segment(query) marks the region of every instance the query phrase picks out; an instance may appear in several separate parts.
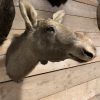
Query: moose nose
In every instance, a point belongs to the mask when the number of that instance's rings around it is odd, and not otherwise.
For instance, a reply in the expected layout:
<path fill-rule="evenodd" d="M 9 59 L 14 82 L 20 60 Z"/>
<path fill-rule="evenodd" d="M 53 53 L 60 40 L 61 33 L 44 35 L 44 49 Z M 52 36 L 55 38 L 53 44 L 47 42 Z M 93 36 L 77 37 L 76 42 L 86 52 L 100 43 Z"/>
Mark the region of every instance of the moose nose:
<path fill-rule="evenodd" d="M 93 58 L 94 57 L 93 53 L 90 52 L 85 50 L 86 49 L 83 50 L 84 54 L 86 54 L 88 57 Z"/>

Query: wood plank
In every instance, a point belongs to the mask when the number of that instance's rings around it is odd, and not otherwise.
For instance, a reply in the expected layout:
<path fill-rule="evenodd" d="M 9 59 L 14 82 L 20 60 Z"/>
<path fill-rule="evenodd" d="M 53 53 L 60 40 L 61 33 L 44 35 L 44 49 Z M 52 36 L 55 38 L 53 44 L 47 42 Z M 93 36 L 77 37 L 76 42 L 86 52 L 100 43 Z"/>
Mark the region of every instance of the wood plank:
<path fill-rule="evenodd" d="M 92 19 L 79 17 L 75 16 L 67 16 L 69 15 L 65 16 L 65 19 L 63 23 L 66 27 L 70 27 L 72 30 L 77 31 L 90 32 L 99 32 L 97 25 L 96 19 Z"/>
<path fill-rule="evenodd" d="M 88 100 L 100 100 L 100 79 L 98 80 L 96 80 L 96 86 L 98 86 L 94 88 L 96 93 L 95 92 L 95 96 L 94 96 Z"/>
<path fill-rule="evenodd" d="M 72 0 L 74 1 L 78 1 L 79 2 L 88 4 L 96 6 L 98 5 L 98 0 Z M 14 0 L 15 5 L 17 5 L 19 1 L 20 0 Z M 43 1 L 46 2 L 46 0 Z M 70 1 L 71 0 L 69 0 L 69 1 Z"/>
<path fill-rule="evenodd" d="M 92 32 L 99 32 L 99 28 L 98 30 L 96 19 L 85 18 L 81 17 L 74 16 L 66 15 L 64 19 L 63 24 L 67 26 L 65 27 L 68 27 L 72 29 L 73 30 L 77 31 Z M 23 19 L 20 14 L 20 12 L 18 8 L 16 8 L 16 15 L 13 25 L 12 29 L 25 29 L 25 25 Z M 38 12 L 38 18 L 43 18 L 47 19 L 48 18 L 52 18 L 52 13 L 51 12 L 39 11 Z"/>
<path fill-rule="evenodd" d="M 87 100 L 92 97 L 96 94 L 95 90 L 96 91 L 95 87 L 96 88 L 99 86 L 96 86 L 96 79 L 85 83 L 71 88 L 67 90 L 67 96 L 66 96 L 68 100 L 74 100 L 72 99 L 79 100 Z M 99 78 L 99 80 L 100 80 L 100 79 Z"/>
<path fill-rule="evenodd" d="M 54 12 L 58 10 L 63 9 L 64 10 L 66 14 L 71 15 L 81 16 L 85 17 L 96 18 L 96 7 L 94 6 L 92 6 L 84 4 L 70 0 L 68 0 L 68 2 L 66 4 L 62 5 L 58 8 L 57 7 L 53 7 L 47 2 L 49 1 L 43 0 L 37 0 L 39 1 L 35 0 L 29 0 L 29 2 L 31 2 L 35 9 L 45 11 Z M 17 4 L 18 6 L 18 3 Z"/>
<path fill-rule="evenodd" d="M 97 56 L 100 56 L 100 47 L 95 48 L 97 49 Z"/>
<path fill-rule="evenodd" d="M 41 99 L 39 100 L 68 100 L 67 97 L 67 91 L 65 90 L 60 92 L 49 96 Z M 71 99 L 70 98 L 70 100 L 71 100 Z"/>
<path fill-rule="evenodd" d="M 55 94 L 57 92 L 65 90 L 66 88 L 68 89 L 75 86 L 83 83 L 94 79 L 98 77 L 100 77 L 100 62 L 96 62 L 98 63 L 94 63 L 89 65 L 85 65 L 80 67 L 80 66 L 68 69 L 66 69 L 54 72 L 44 74 L 36 76 L 30 77 L 25 79 L 24 82 L 17 84 L 11 81 L 11 82 L 4 83 L 0 84 L 0 94 L 1 100 L 21 100 L 19 99 L 24 100 L 37 100 L 41 98 L 45 97 L 49 95 Z"/>
<path fill-rule="evenodd" d="M 59 9 L 63 9 L 66 13 L 66 14 L 70 15 L 74 15 L 79 16 L 92 18 L 96 18 L 96 11 L 97 7 L 92 6 L 84 4 L 77 2 L 69 0 L 65 5 L 60 7 Z M 88 1 L 89 0 L 87 0 L 87 1 Z"/>
<path fill-rule="evenodd" d="M 47 97 L 40 99 L 43 100 L 75 100 L 73 99 L 78 100 L 100 100 L 100 87 L 98 83 L 99 80 L 100 82 L 100 78 L 95 79 L 93 80 L 79 85 L 71 88 L 69 89 L 67 89 L 58 93 L 51 95 Z M 97 93 L 97 88 L 99 90 Z"/>
<path fill-rule="evenodd" d="M 91 81 L 81 84 L 71 88 L 67 89 L 66 89 L 63 91 L 57 93 L 41 99 L 39 100 L 100 100 L 99 97 L 100 99 L 100 95 L 98 95 L 97 94 L 100 93 L 100 88 L 98 92 L 97 93 L 97 88 L 99 88 L 100 87 L 98 83 L 97 85 L 98 81 L 100 81 L 100 78 L 96 78 L 98 79 L 95 79 Z M 95 97 L 94 98 L 90 98 L 93 97 L 94 95 Z M 97 95 L 96 97 L 95 95 Z M 99 99 L 96 99 L 97 98 Z"/>
<path fill-rule="evenodd" d="M 90 5 L 97 6 L 98 4 L 98 0 L 73 0 L 76 1 L 83 3 L 90 4 Z"/>
<path fill-rule="evenodd" d="M 93 43 L 96 45 L 94 46 L 98 46 L 96 47 L 100 46 L 100 33 L 94 33 L 96 32 L 92 33 L 85 33 L 88 34 L 90 36 L 93 41 Z"/>
<path fill-rule="evenodd" d="M 95 79 L 91 81 L 87 82 L 83 84 L 78 85 L 78 86 L 73 87 L 67 90 L 67 99 L 70 100 L 75 100 L 73 99 L 78 100 L 90 100 L 90 98 L 98 94 L 99 92 L 100 94 L 100 87 L 98 83 L 100 80 L 100 78 L 96 78 L 98 79 Z M 97 93 L 97 91 L 98 91 L 98 92 Z"/>

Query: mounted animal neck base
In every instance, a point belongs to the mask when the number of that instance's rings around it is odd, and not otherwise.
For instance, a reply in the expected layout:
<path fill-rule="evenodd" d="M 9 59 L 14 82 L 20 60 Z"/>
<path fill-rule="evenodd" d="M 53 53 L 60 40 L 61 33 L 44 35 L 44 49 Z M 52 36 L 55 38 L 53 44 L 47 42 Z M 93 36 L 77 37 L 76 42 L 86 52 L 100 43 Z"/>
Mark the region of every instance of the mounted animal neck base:
<path fill-rule="evenodd" d="M 30 3 L 26 0 L 20 0 L 20 10 L 23 18 L 26 24 L 26 29 L 24 33 L 20 36 L 14 39 L 11 44 L 7 51 L 6 60 L 6 67 L 7 73 L 11 79 L 12 79 L 16 82 L 18 82 L 24 78 L 30 71 L 32 71 L 38 63 L 39 61 L 43 64 L 45 64 L 49 61 L 53 62 L 57 62 L 62 61 L 69 58 L 77 61 L 80 62 L 85 61 L 83 62 L 89 61 L 94 58 L 96 54 L 96 50 L 90 38 L 88 37 L 83 33 L 79 33 L 71 32 L 71 30 L 69 30 L 63 25 L 61 23 L 65 14 L 64 13 L 62 10 L 57 12 L 53 14 L 53 18 L 45 20 L 46 19 L 40 20 L 38 20 L 37 17 L 37 13 Z"/>

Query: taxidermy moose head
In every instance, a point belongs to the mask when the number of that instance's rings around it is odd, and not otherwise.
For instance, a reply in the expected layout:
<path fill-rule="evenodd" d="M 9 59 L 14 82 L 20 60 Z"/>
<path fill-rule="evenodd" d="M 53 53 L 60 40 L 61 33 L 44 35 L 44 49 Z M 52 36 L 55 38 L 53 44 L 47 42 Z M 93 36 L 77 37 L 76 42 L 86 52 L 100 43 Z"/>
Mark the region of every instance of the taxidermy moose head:
<path fill-rule="evenodd" d="M 23 17 L 26 25 L 26 29 L 24 33 L 20 36 L 16 37 L 12 42 L 9 48 L 8 49 L 6 57 L 6 65 L 7 73 L 11 79 L 12 79 L 17 82 L 18 82 L 24 78 L 38 63 L 39 61 L 42 63 L 46 64 L 48 62 L 46 61 L 57 62 L 62 61 L 69 58 L 81 62 L 85 62 L 89 61 L 94 58 L 96 54 L 96 50 L 90 38 L 89 38 L 83 33 L 76 33 L 72 32 L 65 27 L 65 26 L 61 24 L 64 15 L 64 11 L 59 11 L 53 14 L 53 18 L 51 20 L 50 18 L 46 20 L 44 19 L 37 19 L 37 13 L 30 3 L 24 0 L 20 0 L 20 10 Z"/>

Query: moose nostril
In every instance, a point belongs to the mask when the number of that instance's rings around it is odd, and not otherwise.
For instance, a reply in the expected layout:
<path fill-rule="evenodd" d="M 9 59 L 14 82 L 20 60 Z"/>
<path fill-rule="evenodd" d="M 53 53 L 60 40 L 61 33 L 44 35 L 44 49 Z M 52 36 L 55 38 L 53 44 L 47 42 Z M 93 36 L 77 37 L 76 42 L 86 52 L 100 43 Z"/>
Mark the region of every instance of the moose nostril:
<path fill-rule="evenodd" d="M 82 50 L 85 52 L 83 53 L 92 58 L 95 56 L 93 54 L 85 50 Z"/>

